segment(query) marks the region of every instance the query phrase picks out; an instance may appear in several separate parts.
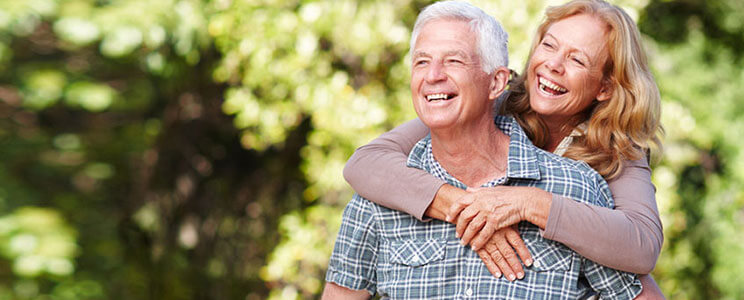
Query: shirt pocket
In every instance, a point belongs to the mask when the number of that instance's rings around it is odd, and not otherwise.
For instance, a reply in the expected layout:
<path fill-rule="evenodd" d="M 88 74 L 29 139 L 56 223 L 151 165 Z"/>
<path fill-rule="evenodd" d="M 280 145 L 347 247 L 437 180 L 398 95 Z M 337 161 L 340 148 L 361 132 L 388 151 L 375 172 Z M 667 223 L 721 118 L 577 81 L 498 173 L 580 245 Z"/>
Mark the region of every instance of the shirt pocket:
<path fill-rule="evenodd" d="M 533 264 L 530 268 L 535 271 L 569 271 L 574 257 L 575 253 L 562 244 L 557 242 L 538 237 L 534 237 L 534 239 L 525 239 L 525 243 L 534 260 Z"/>
<path fill-rule="evenodd" d="M 444 259 L 446 242 L 442 240 L 407 240 L 403 241 L 395 241 L 391 243 L 391 263 L 413 267 L 417 267 L 421 266 Z"/>
<path fill-rule="evenodd" d="M 378 269 L 378 291 L 383 298 L 398 299 L 425 299 L 440 298 L 446 284 L 446 278 L 451 278 L 456 275 L 456 264 L 445 263 L 447 242 L 443 240 L 429 239 L 413 239 L 411 240 L 397 240 L 383 246 L 382 261 Z"/>

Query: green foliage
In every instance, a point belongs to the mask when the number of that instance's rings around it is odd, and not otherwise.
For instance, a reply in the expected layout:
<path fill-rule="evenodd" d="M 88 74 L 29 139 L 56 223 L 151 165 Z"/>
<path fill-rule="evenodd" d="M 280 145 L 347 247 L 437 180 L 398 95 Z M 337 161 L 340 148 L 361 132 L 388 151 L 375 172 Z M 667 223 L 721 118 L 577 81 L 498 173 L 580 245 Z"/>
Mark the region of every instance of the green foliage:
<path fill-rule="evenodd" d="M 0 218 L 0 254 L 11 261 L 13 272 L 22 277 L 30 278 L 37 277 L 44 274 L 60 276 L 72 275 L 74 268 L 73 259 L 77 249 L 75 232 L 65 222 L 55 210 L 26 207 L 17 210 L 9 215 Z"/>
<path fill-rule="evenodd" d="M 278 299 L 307 298 L 320 293 L 325 277 L 325 271 L 333 245 L 328 242 L 334 240 L 341 223 L 341 211 L 338 207 L 314 206 L 305 210 L 301 215 L 295 212 L 283 216 L 279 224 L 280 233 L 285 237 L 284 241 L 275 247 L 266 265 L 261 271 L 261 278 L 268 282 L 277 282 L 285 287 L 273 290 L 269 299 Z"/>
<path fill-rule="evenodd" d="M 0 1 L 0 187 L 0 299 L 282 299 L 318 297 L 342 211 L 351 194 L 341 175 L 343 164 L 353 150 L 389 128 L 414 116 L 409 93 L 408 39 L 417 13 L 429 1 L 128 0 L 38 0 L 30 1 Z M 744 293 L 738 271 L 744 268 L 742 222 L 744 163 L 741 152 L 743 106 L 734 100 L 744 96 L 742 66 L 744 13 L 739 1 L 660 1 L 631 0 L 619 2 L 640 22 L 663 99 L 663 122 L 666 128 L 665 153 L 653 174 L 665 229 L 665 246 L 654 275 L 669 299 L 737 298 Z M 546 6 L 564 1 L 474 1 L 501 21 L 510 34 L 510 68 L 521 71 L 535 29 Z"/>
<path fill-rule="evenodd" d="M 740 84 L 744 79 L 742 53 L 744 35 L 732 41 L 730 35 L 712 34 L 728 30 L 726 26 L 744 26 L 741 21 L 731 23 L 729 18 L 742 14 L 744 10 L 734 8 L 742 4 L 735 1 L 716 1 L 704 3 L 674 2 L 651 4 L 641 23 L 643 30 L 656 36 L 663 32 L 680 40 L 662 39 L 662 43 L 653 48 L 651 60 L 657 72 L 657 81 L 664 99 L 663 122 L 666 128 L 665 152 L 664 161 L 654 169 L 654 180 L 657 184 L 657 195 L 665 228 L 665 244 L 655 272 L 662 288 L 670 299 L 700 299 L 704 298 L 739 299 L 744 293 L 744 283 L 738 274 L 744 260 L 744 235 L 736 230 L 744 225 L 742 216 L 744 177 L 744 157 L 741 151 L 741 142 L 744 138 L 744 124 L 740 117 L 744 108 L 736 99 L 744 97 L 744 88 Z M 670 16 L 662 20 L 652 18 L 662 10 L 669 10 Z M 677 28 L 655 26 L 659 22 L 688 25 Z M 712 19 L 710 14 L 722 15 L 726 6 L 728 11 L 725 17 Z M 728 20 L 728 25 L 721 24 L 719 19 Z M 697 5 L 696 9 L 690 10 L 688 5 Z M 696 22 L 703 20 L 704 28 Z"/>

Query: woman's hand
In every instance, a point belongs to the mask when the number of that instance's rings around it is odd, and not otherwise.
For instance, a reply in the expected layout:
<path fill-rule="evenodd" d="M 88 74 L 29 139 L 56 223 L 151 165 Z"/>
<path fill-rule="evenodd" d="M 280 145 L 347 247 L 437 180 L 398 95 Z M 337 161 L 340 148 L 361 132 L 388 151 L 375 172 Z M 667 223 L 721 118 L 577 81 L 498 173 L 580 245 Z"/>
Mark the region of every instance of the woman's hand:
<path fill-rule="evenodd" d="M 524 277 L 524 272 L 521 264 L 517 258 L 517 253 L 526 266 L 530 266 L 533 260 L 526 246 L 521 238 L 515 226 L 507 227 L 497 230 L 491 237 L 483 249 L 477 250 L 477 252 L 486 265 L 488 269 L 495 277 L 499 277 L 503 274 L 508 280 L 512 281 L 518 278 L 521 279 Z"/>
<path fill-rule="evenodd" d="M 517 223 L 523 220 L 528 221 L 544 229 L 550 209 L 550 204 L 552 197 L 550 193 L 534 187 L 504 186 L 496 186 L 487 188 L 468 188 L 468 194 L 460 198 L 451 206 L 450 211 L 447 215 L 447 221 L 455 223 L 457 237 L 461 239 L 463 245 L 470 244 L 473 250 L 480 250 L 490 238 L 494 231 Z"/>

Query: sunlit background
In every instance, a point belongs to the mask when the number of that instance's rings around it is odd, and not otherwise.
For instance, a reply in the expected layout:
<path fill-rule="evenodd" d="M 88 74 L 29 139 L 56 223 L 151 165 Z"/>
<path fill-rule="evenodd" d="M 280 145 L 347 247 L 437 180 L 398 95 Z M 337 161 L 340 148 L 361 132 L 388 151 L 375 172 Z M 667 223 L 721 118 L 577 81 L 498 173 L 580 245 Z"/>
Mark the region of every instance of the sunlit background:
<path fill-rule="evenodd" d="M 426 1 L 126 0 L 0 0 L 0 299 L 317 299 L 343 207 L 352 194 L 341 175 L 343 164 L 355 148 L 414 115 L 407 86 L 409 70 L 405 57 L 412 23 Z M 665 232 L 664 248 L 653 275 L 669 299 L 744 299 L 744 156 L 744 2 L 737 0 L 631 0 L 619 2 L 639 23 L 663 99 L 664 153 L 654 166 L 654 179 Z M 531 37 L 546 6 L 564 1 L 505 1 L 474 2 L 502 21 L 510 34 L 511 68 L 521 71 Z"/>

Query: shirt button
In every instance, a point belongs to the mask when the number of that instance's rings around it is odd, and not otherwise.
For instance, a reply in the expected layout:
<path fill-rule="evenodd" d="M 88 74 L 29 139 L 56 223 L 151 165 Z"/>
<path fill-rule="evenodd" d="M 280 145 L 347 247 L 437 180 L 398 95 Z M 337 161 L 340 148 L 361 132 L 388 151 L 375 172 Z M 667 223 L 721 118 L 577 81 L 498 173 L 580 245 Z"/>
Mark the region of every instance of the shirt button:
<path fill-rule="evenodd" d="M 533 267 L 540 268 L 541 266 L 541 265 L 540 261 L 535 260 L 533 263 Z"/>
<path fill-rule="evenodd" d="M 419 262 L 419 257 L 416 255 L 415 255 L 411 258 L 412 262 L 416 263 Z"/>
<path fill-rule="evenodd" d="M 473 295 L 473 290 L 470 288 L 469 288 L 465 291 L 465 295 L 469 297 Z"/>

